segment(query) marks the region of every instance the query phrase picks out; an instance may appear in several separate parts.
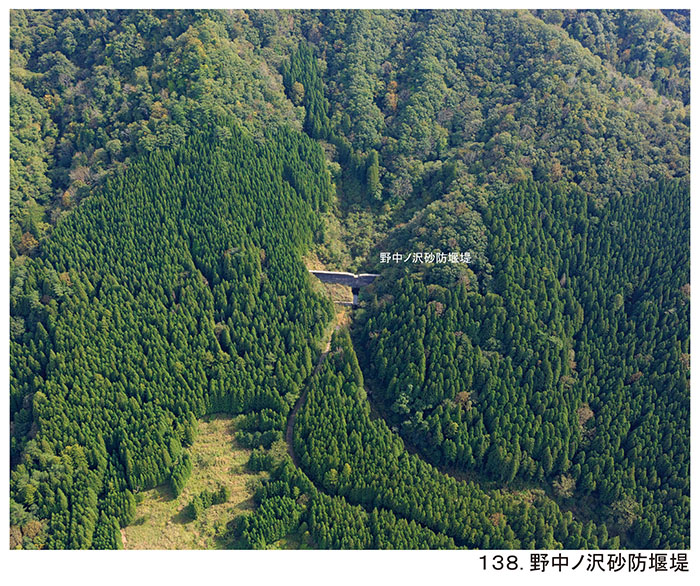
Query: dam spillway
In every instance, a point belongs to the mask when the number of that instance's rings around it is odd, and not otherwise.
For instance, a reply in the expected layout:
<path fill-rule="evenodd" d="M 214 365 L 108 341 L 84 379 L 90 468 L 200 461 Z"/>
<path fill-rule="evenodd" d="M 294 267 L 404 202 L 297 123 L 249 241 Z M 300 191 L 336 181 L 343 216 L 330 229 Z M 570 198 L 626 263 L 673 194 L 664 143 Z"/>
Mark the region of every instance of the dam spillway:
<path fill-rule="evenodd" d="M 332 284 L 337 284 L 347 286 L 352 289 L 353 299 L 352 305 L 355 307 L 359 304 L 359 289 L 372 283 L 380 275 L 367 273 L 355 274 L 347 272 L 314 270 L 309 270 L 309 272 L 318 278 L 322 282 Z"/>

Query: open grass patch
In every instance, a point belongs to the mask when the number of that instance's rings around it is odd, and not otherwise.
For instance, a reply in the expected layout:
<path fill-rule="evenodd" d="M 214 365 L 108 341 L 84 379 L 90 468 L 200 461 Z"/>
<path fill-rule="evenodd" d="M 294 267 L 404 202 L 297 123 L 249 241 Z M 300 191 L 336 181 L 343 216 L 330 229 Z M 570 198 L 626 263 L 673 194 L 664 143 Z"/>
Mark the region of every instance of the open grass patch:
<path fill-rule="evenodd" d="M 200 420 L 198 436 L 189 450 L 193 465 L 192 473 L 181 494 L 176 499 L 168 484 L 140 493 L 134 523 L 121 531 L 125 549 L 207 549 L 224 548 L 228 546 L 226 526 L 235 517 L 253 508 L 252 493 L 249 487 L 256 478 L 262 478 L 266 473 L 250 473 L 246 467 L 251 450 L 239 446 L 235 440 L 235 420 L 226 416 L 218 415 Z M 221 486 L 228 487 L 231 496 L 226 503 L 213 505 L 202 512 L 196 519 L 192 520 L 187 509 L 194 496 L 205 490 L 216 491 Z"/>

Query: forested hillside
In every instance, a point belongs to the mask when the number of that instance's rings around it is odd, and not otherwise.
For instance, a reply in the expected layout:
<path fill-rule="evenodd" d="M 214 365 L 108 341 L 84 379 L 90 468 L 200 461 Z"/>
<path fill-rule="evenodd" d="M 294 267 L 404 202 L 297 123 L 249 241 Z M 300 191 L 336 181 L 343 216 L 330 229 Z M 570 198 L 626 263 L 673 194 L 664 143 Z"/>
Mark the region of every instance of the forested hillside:
<path fill-rule="evenodd" d="M 582 191 L 526 185 L 501 196 L 483 215 L 492 236 L 488 252 L 495 276 L 485 292 L 476 291 L 463 282 L 451 289 L 409 273 L 384 280 L 370 300 L 368 310 L 359 317 L 358 345 L 363 348 L 364 363 L 390 418 L 432 463 L 482 472 L 486 477 L 509 484 L 517 478 L 549 485 L 563 502 L 585 503 L 591 516 L 613 519 L 620 530 L 631 530 L 630 542 L 639 547 L 679 547 L 687 545 L 689 480 L 689 257 L 689 186 L 676 183 L 655 185 L 629 199 L 617 199 L 598 209 Z"/>
<path fill-rule="evenodd" d="M 643 80 L 662 95 L 681 100 L 685 105 L 689 103 L 690 89 L 689 48 L 686 35 L 689 31 L 689 24 L 678 11 L 646 11 L 623 10 L 619 11 L 603 10 L 575 11 L 540 10 L 534 12 L 546 22 L 560 25 L 574 39 L 622 72 L 639 81 Z"/>
<path fill-rule="evenodd" d="M 132 521 L 133 493 L 170 480 L 176 493 L 186 481 L 190 467 L 186 448 L 191 442 L 196 418 L 209 412 L 247 413 L 244 440 L 267 447 L 282 436 L 287 414 L 312 363 L 312 344 L 331 315 L 330 302 L 310 292 L 300 253 L 309 245 L 319 207 L 328 204 L 330 181 L 320 149 L 301 133 L 283 133 L 260 147 L 238 129 L 224 122 L 209 132 L 192 134 L 178 150 L 154 153 L 113 178 L 55 230 L 38 259 L 17 268 L 13 275 L 12 395 L 13 432 L 11 448 L 13 500 L 21 504 L 20 526 L 27 525 L 27 509 L 45 522 L 46 547 L 113 547 L 119 538 L 114 528 Z M 217 138 L 222 127 L 229 129 L 230 138 Z"/>
<path fill-rule="evenodd" d="M 192 468 L 188 451 L 199 417 L 217 412 L 236 417 L 237 440 L 252 451 L 249 467 L 269 475 L 255 490 L 254 512 L 231 520 L 228 537 L 235 547 L 268 548 L 287 536 L 312 548 L 684 548 L 689 546 L 689 237 L 690 15 L 686 10 L 320 11 L 292 10 L 13 10 L 10 15 L 10 367 L 11 546 L 21 548 L 120 548 L 120 529 L 133 521 L 137 493 L 166 482 L 179 494 Z M 303 263 L 311 256 L 325 268 L 382 273 L 363 293 L 348 330 L 340 326 L 325 363 L 317 363 L 335 312 L 331 301 L 314 287 Z M 470 253 L 468 263 L 380 263 L 380 252 Z M 295 458 L 280 457 L 290 412 L 298 400 L 289 449 Z"/>
<path fill-rule="evenodd" d="M 332 357 L 312 384 L 304 411 L 300 415 L 294 440 L 301 456 L 302 466 L 316 483 L 332 494 L 339 494 L 368 508 L 379 506 L 393 511 L 396 515 L 413 521 L 453 538 L 456 544 L 472 548 L 518 548 L 535 549 L 603 547 L 610 546 L 606 529 L 591 522 L 584 524 L 573 520 L 571 514 L 563 514 L 556 505 L 544 495 L 526 491 L 520 494 L 507 491 L 483 491 L 472 483 L 458 482 L 406 451 L 402 443 L 383 421 L 372 420 L 363 385 L 363 378 L 349 337 L 346 333 L 335 340 Z"/>
<path fill-rule="evenodd" d="M 285 99 L 279 75 L 253 51 L 253 47 L 236 29 L 240 20 L 218 12 L 166 11 L 12 11 L 11 16 L 11 182 L 12 253 L 30 253 L 60 213 L 71 210 L 112 170 L 130 162 L 135 156 L 181 146 L 192 131 L 213 117 L 229 115 L 255 137 L 262 137 L 264 127 L 271 131 L 285 124 L 299 129 L 291 103 Z"/>

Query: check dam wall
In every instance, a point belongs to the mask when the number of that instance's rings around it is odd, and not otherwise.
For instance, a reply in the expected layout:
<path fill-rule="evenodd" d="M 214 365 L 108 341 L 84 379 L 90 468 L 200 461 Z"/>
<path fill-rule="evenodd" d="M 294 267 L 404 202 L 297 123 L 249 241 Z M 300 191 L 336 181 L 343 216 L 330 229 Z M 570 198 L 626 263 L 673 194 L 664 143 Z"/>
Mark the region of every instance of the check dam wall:
<path fill-rule="evenodd" d="M 380 274 L 371 274 L 367 273 L 357 274 L 346 272 L 311 270 L 309 272 L 318 278 L 322 282 L 332 284 L 339 284 L 352 288 L 353 298 L 352 306 L 358 306 L 358 301 L 359 289 L 364 286 L 371 284 Z"/>

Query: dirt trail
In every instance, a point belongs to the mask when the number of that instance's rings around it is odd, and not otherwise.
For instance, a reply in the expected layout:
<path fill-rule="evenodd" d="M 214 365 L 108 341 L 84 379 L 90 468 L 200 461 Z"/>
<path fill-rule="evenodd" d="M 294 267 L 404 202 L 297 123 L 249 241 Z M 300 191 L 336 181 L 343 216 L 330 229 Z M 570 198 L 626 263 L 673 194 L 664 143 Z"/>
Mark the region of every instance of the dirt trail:
<path fill-rule="evenodd" d="M 294 451 L 293 442 L 293 429 L 296 416 L 298 412 L 305 402 L 309 385 L 314 376 L 318 373 L 327 356 L 330 351 L 332 332 L 328 339 L 325 349 L 320 356 L 311 375 L 307 380 L 304 388 L 301 394 L 297 400 L 289 416 L 285 437 L 288 448 L 288 452 L 294 463 L 297 467 L 301 467 L 297 457 Z M 336 324 L 332 331 L 336 331 L 341 327 Z"/>

